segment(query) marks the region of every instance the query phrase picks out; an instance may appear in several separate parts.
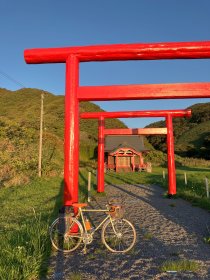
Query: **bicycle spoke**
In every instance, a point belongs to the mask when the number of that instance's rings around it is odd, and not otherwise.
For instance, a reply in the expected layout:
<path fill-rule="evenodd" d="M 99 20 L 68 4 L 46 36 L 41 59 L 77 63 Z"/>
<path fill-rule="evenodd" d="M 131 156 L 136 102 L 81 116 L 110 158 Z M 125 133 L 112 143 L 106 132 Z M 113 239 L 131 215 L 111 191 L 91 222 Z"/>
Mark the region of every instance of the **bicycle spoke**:
<path fill-rule="evenodd" d="M 52 244 L 56 249 L 65 252 L 69 252 L 74 250 L 78 247 L 82 240 L 81 233 L 83 229 L 82 228 L 81 224 L 75 219 L 74 220 L 70 222 L 69 218 L 67 217 L 63 218 L 60 218 L 56 219 L 54 223 L 52 224 L 50 232 L 50 236 Z"/>
<path fill-rule="evenodd" d="M 134 245 L 136 238 L 136 234 L 135 229 L 132 224 L 128 221 L 124 219 L 119 219 L 121 220 L 113 220 L 112 222 L 108 222 L 105 227 L 102 234 L 103 234 L 103 238 L 102 238 L 105 245 L 110 251 L 115 252 L 126 252 L 130 250 Z"/>

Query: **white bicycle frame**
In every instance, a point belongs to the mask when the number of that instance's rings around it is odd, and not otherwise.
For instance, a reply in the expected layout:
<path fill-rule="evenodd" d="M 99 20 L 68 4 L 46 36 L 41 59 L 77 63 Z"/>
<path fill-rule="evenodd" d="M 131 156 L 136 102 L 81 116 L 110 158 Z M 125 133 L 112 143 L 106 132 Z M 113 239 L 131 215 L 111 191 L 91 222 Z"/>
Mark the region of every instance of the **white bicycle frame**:
<path fill-rule="evenodd" d="M 109 212 L 109 209 L 103 210 L 105 209 L 97 209 L 99 210 L 93 209 L 83 209 L 79 207 L 78 210 L 79 208 L 78 214 L 78 218 L 81 214 L 82 222 L 82 224 L 86 234 L 87 233 L 88 233 L 92 235 L 109 219 L 110 219 L 113 229 L 115 234 L 117 234 L 114 227 L 113 222 L 113 220 L 109 213 L 108 215 L 107 213 L 107 215 L 99 225 L 93 230 L 89 232 L 88 231 L 86 228 L 85 223 L 83 212 Z M 76 216 L 77 218 L 77 215 Z"/>

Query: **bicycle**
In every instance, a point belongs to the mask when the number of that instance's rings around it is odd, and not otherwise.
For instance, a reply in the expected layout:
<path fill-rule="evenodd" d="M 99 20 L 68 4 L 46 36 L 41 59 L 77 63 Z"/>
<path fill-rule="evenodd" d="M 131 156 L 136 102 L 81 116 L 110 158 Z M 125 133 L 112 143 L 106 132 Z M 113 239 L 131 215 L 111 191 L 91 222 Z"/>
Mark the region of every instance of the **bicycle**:
<path fill-rule="evenodd" d="M 52 224 L 50 228 L 50 237 L 52 244 L 54 248 L 65 253 L 71 252 L 77 249 L 82 242 L 84 243 L 84 247 L 83 252 L 86 253 L 86 246 L 93 242 L 94 233 L 102 226 L 101 237 L 102 241 L 108 250 L 115 253 L 125 253 L 132 249 L 136 241 L 136 231 L 134 227 L 131 222 L 123 218 L 123 209 L 122 205 L 110 203 L 106 205 L 106 209 L 84 209 L 89 205 L 86 203 L 75 203 L 71 205 L 79 209 L 76 215 L 70 214 L 72 215 L 57 218 Z M 95 229 L 91 227 L 90 222 L 84 214 L 86 212 L 104 212 L 106 216 Z"/>

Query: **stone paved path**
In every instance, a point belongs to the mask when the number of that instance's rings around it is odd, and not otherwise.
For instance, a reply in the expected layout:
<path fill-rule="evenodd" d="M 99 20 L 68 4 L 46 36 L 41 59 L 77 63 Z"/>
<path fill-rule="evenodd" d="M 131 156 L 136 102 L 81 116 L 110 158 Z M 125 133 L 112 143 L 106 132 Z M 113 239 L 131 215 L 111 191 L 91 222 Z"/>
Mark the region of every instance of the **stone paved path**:
<path fill-rule="evenodd" d="M 65 255 L 55 252 L 51 259 L 49 279 L 59 280 L 84 279 L 84 280 L 129 279 L 135 280 L 140 279 L 192 279 L 196 280 L 203 279 L 210 279 L 210 245 L 203 242 L 203 238 L 208 235 L 207 226 L 210 230 L 210 213 L 201 209 L 192 206 L 187 202 L 181 199 L 168 199 L 164 198 L 162 189 L 157 186 L 127 185 L 120 186 L 106 186 L 106 192 L 110 196 L 121 196 L 125 202 L 125 206 L 126 212 L 125 217 L 133 223 L 137 232 L 137 242 L 134 248 L 130 253 L 123 255 L 110 253 L 101 243 L 99 232 L 96 240 L 88 246 L 88 253 L 85 255 L 81 252 L 82 246 L 74 252 Z M 160 272 L 161 265 L 167 260 L 178 260 L 183 259 L 195 261 L 198 263 L 200 268 L 198 272 L 194 273 L 190 271 L 186 272 Z M 107 198 L 101 196 L 90 202 L 91 206 L 104 208 Z M 93 219 L 101 218 L 97 216 Z"/>

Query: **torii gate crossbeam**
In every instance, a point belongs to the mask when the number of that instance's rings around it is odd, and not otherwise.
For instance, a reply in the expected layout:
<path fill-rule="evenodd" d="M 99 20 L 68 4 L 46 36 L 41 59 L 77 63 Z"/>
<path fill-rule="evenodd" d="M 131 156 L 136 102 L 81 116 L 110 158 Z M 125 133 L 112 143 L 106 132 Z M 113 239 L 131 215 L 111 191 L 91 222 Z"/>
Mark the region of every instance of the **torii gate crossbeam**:
<path fill-rule="evenodd" d="M 78 110 L 79 103 L 82 99 L 79 92 L 81 88 L 79 85 L 79 62 L 100 61 L 135 60 L 148 60 L 171 59 L 210 59 L 210 41 L 203 42 L 184 42 L 164 43 L 130 44 L 107 45 L 97 46 L 57 48 L 35 49 L 25 50 L 24 55 L 26 62 L 31 64 L 46 63 L 66 63 L 66 83 L 65 106 L 65 126 L 64 169 L 64 180 L 65 184 L 64 191 L 64 205 L 68 206 L 78 201 L 78 182 L 79 160 L 78 154 L 79 138 L 79 108 Z M 150 96 L 145 96 L 143 90 L 136 92 L 132 99 L 148 99 L 169 98 L 195 98 L 199 97 L 210 98 L 210 93 L 209 89 L 210 83 L 199 83 L 199 89 L 196 90 L 198 84 L 186 85 L 179 84 L 179 93 L 177 97 L 176 92 L 177 85 L 170 84 L 165 87 L 164 97 L 159 90 L 161 85 L 146 85 L 150 91 Z M 112 96 L 117 100 L 125 99 L 130 97 L 124 95 L 119 92 L 115 95 L 113 87 Z M 111 100 L 110 94 L 102 98 L 105 100 Z M 90 100 L 96 100 L 100 97 L 93 95 Z"/>
<path fill-rule="evenodd" d="M 173 117 L 190 117 L 191 115 L 191 110 L 189 109 L 183 109 L 179 110 L 151 110 L 133 111 L 129 111 L 109 112 L 89 112 L 81 113 L 80 116 L 81 118 L 86 119 L 90 119 L 109 118 L 129 118 L 158 117 L 166 117 L 169 115 L 171 115 Z"/>
<path fill-rule="evenodd" d="M 180 84 L 155 84 L 129 85 L 123 85 L 101 86 L 81 86 L 78 90 L 78 97 L 80 101 L 94 101 L 117 100 L 135 100 L 139 99 L 143 100 L 160 99 L 171 99 L 182 98 L 180 99 L 192 98 L 193 93 L 193 98 L 197 98 L 210 97 L 210 83 L 182 83 Z"/>
<path fill-rule="evenodd" d="M 106 134 L 104 135 L 166 135 L 167 133 L 167 128 L 163 127 L 164 128 L 142 128 L 120 129 L 105 129 L 104 133 Z"/>

